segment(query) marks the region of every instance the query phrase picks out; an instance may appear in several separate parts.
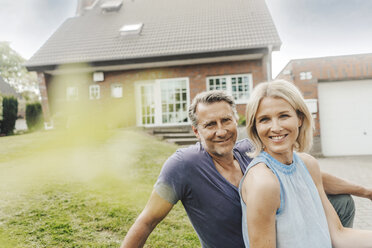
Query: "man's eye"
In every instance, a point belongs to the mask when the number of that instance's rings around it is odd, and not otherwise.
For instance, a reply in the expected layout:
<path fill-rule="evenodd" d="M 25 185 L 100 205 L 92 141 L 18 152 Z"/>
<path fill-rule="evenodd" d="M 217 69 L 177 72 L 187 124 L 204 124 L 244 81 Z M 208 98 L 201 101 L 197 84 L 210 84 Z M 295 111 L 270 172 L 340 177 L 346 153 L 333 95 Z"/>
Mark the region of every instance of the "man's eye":
<path fill-rule="evenodd" d="M 213 127 L 214 125 L 213 121 L 212 123 L 208 123 L 204 126 L 207 128 Z"/>
<path fill-rule="evenodd" d="M 229 118 L 225 118 L 221 121 L 225 123 L 231 121 L 231 119 Z"/>

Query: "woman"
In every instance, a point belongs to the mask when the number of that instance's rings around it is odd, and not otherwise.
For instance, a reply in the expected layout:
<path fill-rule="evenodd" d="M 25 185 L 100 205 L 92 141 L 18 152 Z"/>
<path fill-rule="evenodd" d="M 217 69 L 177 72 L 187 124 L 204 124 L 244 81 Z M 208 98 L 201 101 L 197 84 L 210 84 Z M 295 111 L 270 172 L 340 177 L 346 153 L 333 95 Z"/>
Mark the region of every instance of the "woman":
<path fill-rule="evenodd" d="M 256 158 L 250 163 L 240 184 L 240 189 L 243 217 L 243 234 L 246 247 L 255 248 L 271 248 L 275 247 L 282 248 L 314 247 L 319 248 L 344 247 L 353 248 L 372 247 L 372 231 L 355 230 L 343 227 L 336 213 L 328 200 L 324 191 L 317 161 L 308 154 L 294 152 L 305 152 L 310 149 L 312 142 L 312 118 L 300 92 L 292 83 L 281 80 L 259 84 L 253 91 L 247 106 L 247 131 L 256 149 L 251 155 Z M 249 202 L 248 206 L 244 202 Z"/>

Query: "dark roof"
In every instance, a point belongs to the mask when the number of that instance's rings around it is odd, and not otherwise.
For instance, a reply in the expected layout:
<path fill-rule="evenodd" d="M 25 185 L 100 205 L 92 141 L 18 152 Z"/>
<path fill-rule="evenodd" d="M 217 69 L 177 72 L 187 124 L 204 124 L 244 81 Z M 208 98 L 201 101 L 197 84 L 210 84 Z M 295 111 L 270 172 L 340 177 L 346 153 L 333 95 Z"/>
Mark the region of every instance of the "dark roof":
<path fill-rule="evenodd" d="M 17 98 L 20 96 L 13 87 L 4 81 L 2 77 L 0 77 L 0 95 L 7 96 L 13 96 Z"/>
<path fill-rule="evenodd" d="M 85 12 L 83 16 L 78 16 L 67 19 L 49 39 L 25 65 L 29 68 L 34 68 L 40 66 L 90 62 L 126 60 L 167 56 L 197 54 L 263 48 L 272 45 L 274 50 L 279 50 L 281 42 L 264 0 L 124 0 L 121 9 L 117 11 L 104 13 L 100 7 L 102 0 L 97 3 L 93 9 Z M 121 36 L 119 30 L 125 24 L 134 24 L 143 22 L 143 27 L 140 35 Z"/>

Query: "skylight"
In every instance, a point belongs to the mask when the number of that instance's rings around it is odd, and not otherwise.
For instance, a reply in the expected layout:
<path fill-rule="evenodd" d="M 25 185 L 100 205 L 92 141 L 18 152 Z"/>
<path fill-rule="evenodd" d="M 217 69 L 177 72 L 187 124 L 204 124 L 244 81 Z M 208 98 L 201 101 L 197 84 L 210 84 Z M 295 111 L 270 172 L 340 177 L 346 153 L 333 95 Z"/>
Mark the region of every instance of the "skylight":
<path fill-rule="evenodd" d="M 121 8 L 123 1 L 124 0 L 110 0 L 106 1 L 100 6 L 102 10 L 107 11 L 105 12 L 117 11 Z"/>
<path fill-rule="evenodd" d="M 122 27 L 120 30 L 120 34 L 123 35 L 139 34 L 141 32 L 143 25 L 143 23 L 138 23 L 136 24 L 127 24 L 123 26 Z"/>

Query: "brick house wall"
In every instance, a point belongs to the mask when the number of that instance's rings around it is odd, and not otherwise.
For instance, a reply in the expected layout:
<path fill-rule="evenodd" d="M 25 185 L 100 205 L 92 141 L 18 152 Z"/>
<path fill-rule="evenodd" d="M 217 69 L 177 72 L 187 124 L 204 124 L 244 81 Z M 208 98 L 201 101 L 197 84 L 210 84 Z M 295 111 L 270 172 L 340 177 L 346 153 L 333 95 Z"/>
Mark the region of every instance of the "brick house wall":
<path fill-rule="evenodd" d="M 84 101 L 89 100 L 89 85 L 94 84 L 100 85 L 100 99 L 96 100 L 90 100 L 91 105 L 94 105 L 94 109 L 104 109 L 108 111 L 115 107 L 115 115 L 124 116 L 121 120 L 121 125 L 131 126 L 136 125 L 135 86 L 135 82 L 142 81 L 149 81 L 158 79 L 177 78 L 181 78 L 185 77 L 189 78 L 190 101 L 194 98 L 196 94 L 206 90 L 206 78 L 212 76 L 217 76 L 239 74 L 252 74 L 253 86 L 260 82 L 267 80 L 266 75 L 266 70 L 261 59 L 255 60 L 241 61 L 180 66 L 146 69 L 119 71 L 104 72 L 104 82 L 93 83 L 93 73 L 81 74 L 74 74 L 54 76 L 45 75 L 45 79 L 47 87 L 47 95 L 46 99 L 49 99 L 49 106 L 52 117 L 58 113 L 60 106 L 76 106 L 76 102 L 66 102 L 66 88 L 69 86 L 79 86 L 79 101 Z M 123 90 L 123 97 L 115 99 L 111 97 L 111 84 L 122 84 Z M 245 115 L 245 104 L 237 104 L 237 110 L 240 115 Z M 43 101 L 43 106 L 48 104 L 48 101 Z"/>

